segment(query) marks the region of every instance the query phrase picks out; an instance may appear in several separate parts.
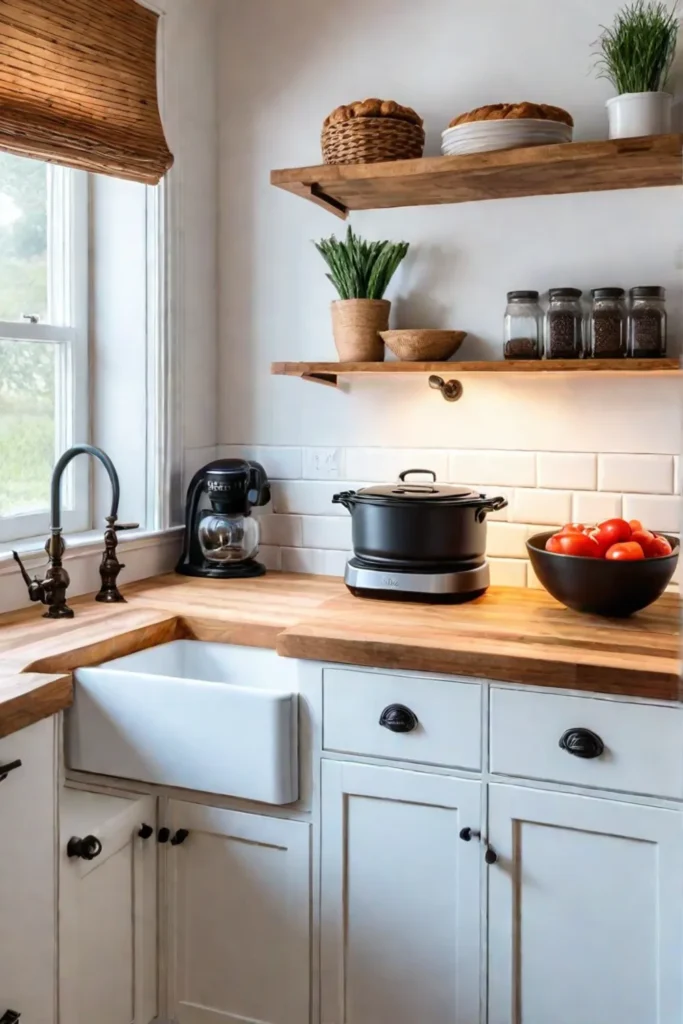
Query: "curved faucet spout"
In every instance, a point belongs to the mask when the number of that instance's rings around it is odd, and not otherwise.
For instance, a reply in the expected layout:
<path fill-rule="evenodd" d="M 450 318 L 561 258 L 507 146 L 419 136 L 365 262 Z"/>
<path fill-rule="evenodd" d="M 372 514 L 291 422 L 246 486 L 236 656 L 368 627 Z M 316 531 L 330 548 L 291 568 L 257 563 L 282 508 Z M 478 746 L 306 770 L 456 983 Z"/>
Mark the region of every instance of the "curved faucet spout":
<path fill-rule="evenodd" d="M 117 472 L 109 456 L 99 448 L 85 444 L 80 444 L 69 449 L 62 455 L 56 464 L 52 475 L 51 490 L 51 530 L 53 534 L 61 530 L 61 483 L 63 474 L 66 468 L 75 457 L 81 454 L 86 454 L 97 458 L 104 466 L 109 476 L 112 486 L 112 500 L 110 516 L 116 520 L 118 513 L 118 508 L 120 496 L 120 486 Z"/>

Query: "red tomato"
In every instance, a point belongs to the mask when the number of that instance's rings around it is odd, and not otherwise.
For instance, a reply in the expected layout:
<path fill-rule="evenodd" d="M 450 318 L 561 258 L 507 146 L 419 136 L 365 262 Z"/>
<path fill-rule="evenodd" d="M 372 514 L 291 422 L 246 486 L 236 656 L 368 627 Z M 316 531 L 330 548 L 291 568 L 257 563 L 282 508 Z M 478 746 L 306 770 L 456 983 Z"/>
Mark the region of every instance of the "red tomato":
<path fill-rule="evenodd" d="M 629 525 L 631 528 L 632 532 L 643 531 L 644 529 L 642 522 L 636 519 L 629 521 Z"/>
<path fill-rule="evenodd" d="M 663 557 L 672 553 L 672 546 L 666 538 L 658 535 L 654 535 L 649 557 Z"/>
<path fill-rule="evenodd" d="M 631 541 L 639 544 L 643 550 L 645 558 L 654 557 L 655 553 L 653 546 L 657 538 L 649 531 L 640 529 L 634 530 L 631 536 Z"/>
<path fill-rule="evenodd" d="M 622 519 L 615 518 L 606 521 L 598 525 L 596 539 L 599 545 L 606 550 L 613 545 L 620 543 L 629 541 L 631 536 L 632 531 L 629 523 Z"/>
<path fill-rule="evenodd" d="M 599 530 L 597 527 L 587 531 L 587 534 L 596 544 L 598 548 L 598 557 L 602 558 L 605 556 L 606 552 L 612 543 L 609 539 L 601 535 Z"/>
<path fill-rule="evenodd" d="M 585 524 L 575 523 L 564 524 L 558 534 L 581 534 L 586 532 L 586 527 L 583 525 Z"/>
<path fill-rule="evenodd" d="M 549 538 L 546 544 L 546 550 L 560 554 L 584 557 L 600 557 L 600 551 L 595 541 L 583 533 L 573 532 L 571 533 L 561 533 Z"/>
<path fill-rule="evenodd" d="M 608 560 L 624 561 L 643 560 L 645 555 L 641 546 L 635 542 L 628 541 L 614 544 L 607 551 L 605 557 Z"/>

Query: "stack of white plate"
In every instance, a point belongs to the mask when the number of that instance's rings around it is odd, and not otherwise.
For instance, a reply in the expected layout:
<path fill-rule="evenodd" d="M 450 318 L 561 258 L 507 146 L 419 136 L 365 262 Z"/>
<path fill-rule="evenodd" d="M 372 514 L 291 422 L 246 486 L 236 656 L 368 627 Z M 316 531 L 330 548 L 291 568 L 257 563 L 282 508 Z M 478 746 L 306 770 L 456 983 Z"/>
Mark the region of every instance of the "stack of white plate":
<path fill-rule="evenodd" d="M 501 119 L 467 122 L 445 130 L 442 134 L 442 151 L 444 155 L 459 155 L 539 145 L 549 145 L 572 142 L 572 128 L 563 122 L 538 119 Z"/>

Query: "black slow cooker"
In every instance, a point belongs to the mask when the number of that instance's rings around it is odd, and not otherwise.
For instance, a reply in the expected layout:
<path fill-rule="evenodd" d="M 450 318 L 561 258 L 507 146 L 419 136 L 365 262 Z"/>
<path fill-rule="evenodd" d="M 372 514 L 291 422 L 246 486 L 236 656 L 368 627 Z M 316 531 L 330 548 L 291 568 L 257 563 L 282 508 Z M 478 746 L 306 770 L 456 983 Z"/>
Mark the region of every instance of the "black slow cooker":
<path fill-rule="evenodd" d="M 429 470 L 413 469 L 402 472 L 396 484 L 371 486 L 358 491 L 346 491 L 332 497 L 333 503 L 343 505 L 352 515 L 352 536 L 355 556 L 380 568 L 396 570 L 405 569 L 429 571 L 470 568 L 484 563 L 486 547 L 486 518 L 488 513 L 504 508 L 508 501 L 502 497 L 492 498 L 466 488 L 437 483 L 436 474 Z M 431 476 L 432 480 L 426 483 L 408 482 L 406 478 L 415 474 Z"/>

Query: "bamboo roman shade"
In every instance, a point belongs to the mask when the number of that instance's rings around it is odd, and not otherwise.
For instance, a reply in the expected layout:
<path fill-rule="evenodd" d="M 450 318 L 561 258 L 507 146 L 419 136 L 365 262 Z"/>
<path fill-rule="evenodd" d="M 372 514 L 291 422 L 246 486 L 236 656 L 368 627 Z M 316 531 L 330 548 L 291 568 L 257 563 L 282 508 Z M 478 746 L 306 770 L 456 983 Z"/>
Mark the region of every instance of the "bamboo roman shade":
<path fill-rule="evenodd" d="M 174 161 L 164 136 L 157 99 L 157 15 L 134 0 L 0 0 L 0 150 L 156 185 Z"/>

